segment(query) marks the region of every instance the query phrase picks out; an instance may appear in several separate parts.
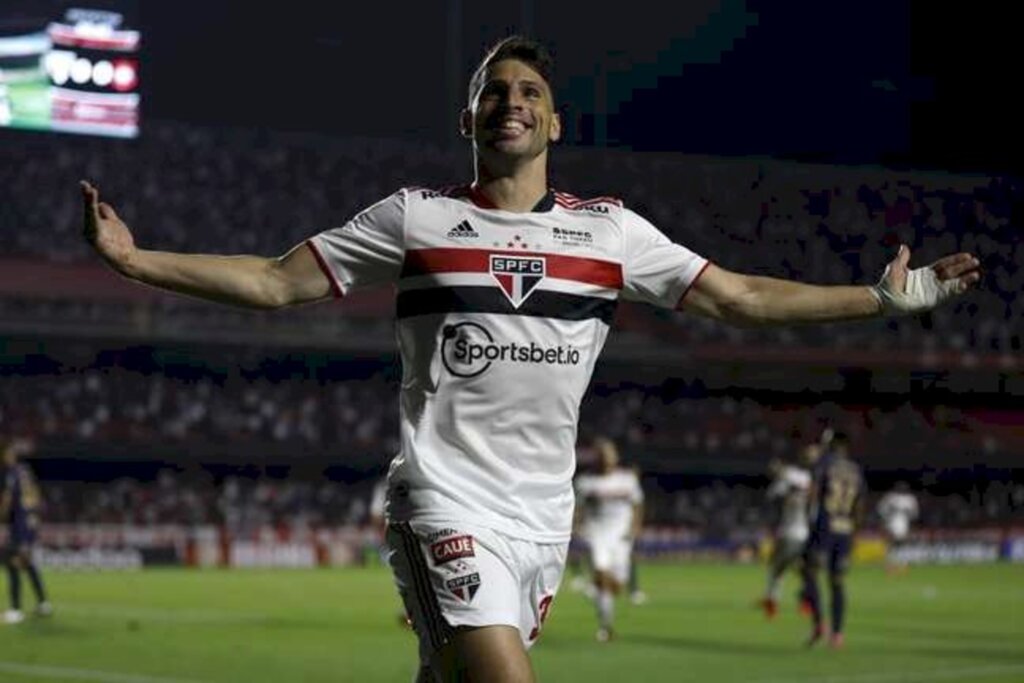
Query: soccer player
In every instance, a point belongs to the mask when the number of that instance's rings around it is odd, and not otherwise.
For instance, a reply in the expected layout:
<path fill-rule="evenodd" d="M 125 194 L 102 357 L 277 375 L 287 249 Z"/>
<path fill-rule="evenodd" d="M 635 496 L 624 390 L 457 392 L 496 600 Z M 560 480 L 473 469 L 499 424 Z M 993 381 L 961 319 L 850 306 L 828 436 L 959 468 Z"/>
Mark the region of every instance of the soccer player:
<path fill-rule="evenodd" d="M 919 514 L 918 502 L 906 482 L 898 482 L 892 490 L 883 495 L 877 506 L 877 511 L 883 523 L 883 527 L 888 540 L 888 545 L 886 563 L 888 573 L 893 574 L 903 573 L 906 569 L 907 565 L 900 555 L 900 551 L 909 533 L 911 521 L 917 518 Z"/>
<path fill-rule="evenodd" d="M 605 643 L 614 636 L 614 599 L 629 580 L 633 543 L 639 534 L 642 525 L 643 493 L 635 470 L 619 466 L 620 459 L 616 445 L 606 437 L 594 440 L 599 463 L 596 472 L 581 475 L 576 482 L 579 534 L 588 544 L 593 575 L 598 622 L 597 640 Z"/>
<path fill-rule="evenodd" d="M 638 559 L 638 548 L 634 537 L 634 542 L 631 547 L 629 575 L 627 587 L 631 604 L 638 606 L 648 603 L 648 595 L 642 589 L 639 582 Z M 638 466 L 634 465 L 634 471 L 639 481 L 640 475 L 640 470 Z"/>
<path fill-rule="evenodd" d="M 404 369 L 401 396 L 401 447 L 389 470 L 388 517 L 392 570 L 420 638 L 421 680 L 534 681 L 527 649 L 537 640 L 560 583 L 572 528 L 574 455 L 579 406 L 620 298 L 688 311 L 737 324 L 775 324 L 858 319 L 926 311 L 966 290 L 980 279 L 977 258 L 963 252 L 909 271 L 910 251 L 904 246 L 875 286 L 819 286 L 730 272 L 667 238 L 653 225 L 612 197 L 580 198 L 548 187 L 548 152 L 563 133 L 551 86 L 553 62 L 545 47 L 515 36 L 489 50 L 470 80 L 467 103 L 460 117 L 461 133 L 473 147 L 474 182 L 445 190 L 404 187 L 335 228 L 317 234 L 280 257 L 195 255 L 138 249 L 129 230 L 90 182 L 82 182 L 85 237 L 110 266 L 131 280 L 232 305 L 271 309 L 342 296 L 368 286 L 397 284 L 397 336 Z"/>
<path fill-rule="evenodd" d="M 773 536 L 773 547 L 769 566 L 767 587 L 761 605 L 767 619 L 773 619 L 778 611 L 778 597 L 781 580 L 786 570 L 802 556 L 809 533 L 807 513 L 808 494 L 811 482 L 810 472 L 807 468 L 813 466 L 820 453 L 820 444 L 814 443 L 804 447 L 801 456 L 801 466 L 785 464 L 778 460 L 773 460 L 769 469 L 774 479 L 767 492 L 768 498 L 778 502 L 777 522 Z"/>
<path fill-rule="evenodd" d="M 845 581 L 855 531 L 863 515 L 864 481 L 861 469 L 849 456 L 849 440 L 845 434 L 837 431 L 813 470 L 809 507 L 811 511 L 811 531 L 804 554 L 802 570 L 803 580 L 802 596 L 810 610 L 813 621 L 812 633 L 807 644 L 812 647 L 825 635 L 817 577 L 820 567 L 826 564 L 829 580 L 831 603 L 831 624 L 830 645 L 838 649 L 844 645 L 843 629 L 846 605 Z"/>
<path fill-rule="evenodd" d="M 5 563 L 7 568 L 10 608 L 4 612 L 4 623 L 13 625 L 24 621 L 21 594 L 21 571 L 25 572 L 28 576 L 36 597 L 35 615 L 40 616 L 52 615 L 52 606 L 48 601 L 39 569 L 33 561 L 32 553 L 39 523 L 39 512 L 42 501 L 38 485 L 30 469 L 20 460 L 32 451 L 33 445 L 31 441 L 23 439 L 11 439 L 2 446 L 4 468 L 0 493 L 0 515 L 6 520 L 8 532 L 8 546 L 5 552 Z"/>

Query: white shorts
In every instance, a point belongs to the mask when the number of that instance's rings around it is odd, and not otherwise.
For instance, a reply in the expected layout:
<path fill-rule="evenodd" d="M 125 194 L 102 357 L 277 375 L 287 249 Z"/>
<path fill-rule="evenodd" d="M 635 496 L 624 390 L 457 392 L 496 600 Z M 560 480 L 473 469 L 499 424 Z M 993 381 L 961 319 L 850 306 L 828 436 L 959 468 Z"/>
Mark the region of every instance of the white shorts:
<path fill-rule="evenodd" d="M 633 541 L 619 536 L 596 535 L 587 539 L 590 549 L 591 564 L 594 570 L 603 572 L 609 575 L 620 584 L 626 583 L 629 579 Z"/>
<path fill-rule="evenodd" d="M 431 655 L 449 641 L 456 627 L 506 625 L 517 628 L 527 649 L 536 641 L 558 589 L 566 563 L 568 543 L 538 543 L 510 537 L 490 529 L 453 522 L 440 523 L 411 521 L 391 524 L 387 533 L 389 560 L 397 587 L 420 642 L 420 662 L 427 663 Z"/>

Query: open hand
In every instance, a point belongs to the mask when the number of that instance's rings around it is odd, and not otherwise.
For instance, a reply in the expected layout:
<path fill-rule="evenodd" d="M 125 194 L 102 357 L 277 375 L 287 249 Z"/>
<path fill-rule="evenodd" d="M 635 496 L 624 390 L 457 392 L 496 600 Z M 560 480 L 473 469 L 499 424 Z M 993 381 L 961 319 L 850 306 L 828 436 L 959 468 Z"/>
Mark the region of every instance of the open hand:
<path fill-rule="evenodd" d="M 928 266 L 913 270 L 909 269 L 910 249 L 905 245 L 900 245 L 898 254 L 887 266 L 880 282 L 873 290 L 880 301 L 883 313 L 890 314 L 918 313 L 930 310 L 981 282 L 980 261 L 972 254 L 960 253 L 943 257 Z"/>
<path fill-rule="evenodd" d="M 85 238 L 108 264 L 120 272 L 125 272 L 128 268 L 136 249 L 132 235 L 126 224 L 119 218 L 113 208 L 109 204 L 100 202 L 98 190 L 87 181 L 80 181 L 84 214 L 83 233 Z"/>

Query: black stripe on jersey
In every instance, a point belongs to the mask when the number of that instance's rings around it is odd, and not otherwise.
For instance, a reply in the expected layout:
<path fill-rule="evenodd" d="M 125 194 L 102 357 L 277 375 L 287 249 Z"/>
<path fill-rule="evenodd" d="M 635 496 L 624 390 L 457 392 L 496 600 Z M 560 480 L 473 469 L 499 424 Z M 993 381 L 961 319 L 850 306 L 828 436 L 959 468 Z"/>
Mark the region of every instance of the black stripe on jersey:
<path fill-rule="evenodd" d="M 488 313 L 550 318 L 566 320 L 584 320 L 596 318 L 611 326 L 617 304 L 615 300 L 543 290 L 533 292 L 518 308 L 514 307 L 499 288 L 487 286 L 454 286 L 412 290 L 399 293 L 397 300 L 397 319 L 424 315 L 454 313 Z"/>

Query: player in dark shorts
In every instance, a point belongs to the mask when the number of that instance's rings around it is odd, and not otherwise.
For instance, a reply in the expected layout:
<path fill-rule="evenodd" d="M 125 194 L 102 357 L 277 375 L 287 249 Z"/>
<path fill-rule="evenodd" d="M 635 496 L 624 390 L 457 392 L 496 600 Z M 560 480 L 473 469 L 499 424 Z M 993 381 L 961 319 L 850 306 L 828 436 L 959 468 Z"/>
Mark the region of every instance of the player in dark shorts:
<path fill-rule="evenodd" d="M 835 432 L 827 450 L 814 469 L 810 502 L 811 520 L 811 531 L 804 555 L 802 568 L 803 584 L 802 598 L 813 618 L 813 629 L 807 645 L 812 647 L 825 635 L 817 577 L 820 567 L 827 566 L 831 599 L 831 627 L 830 644 L 838 649 L 844 644 L 843 628 L 846 604 L 845 579 L 853 543 L 854 532 L 863 515 L 864 480 L 861 468 L 849 458 L 849 442 L 846 434 Z"/>
<path fill-rule="evenodd" d="M 39 488 L 31 471 L 20 459 L 32 450 L 32 442 L 25 440 L 11 440 L 2 444 L 3 465 L 0 494 L 0 514 L 7 525 L 8 539 L 3 555 L 7 570 L 10 606 L 4 614 L 3 622 L 7 624 L 17 624 L 25 619 L 21 607 L 21 571 L 25 572 L 30 579 L 37 601 L 35 615 L 48 617 L 52 612 L 52 607 L 47 600 L 40 572 L 32 559 L 32 550 L 36 539 L 41 501 Z"/>

